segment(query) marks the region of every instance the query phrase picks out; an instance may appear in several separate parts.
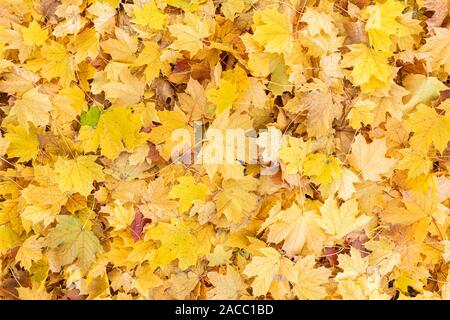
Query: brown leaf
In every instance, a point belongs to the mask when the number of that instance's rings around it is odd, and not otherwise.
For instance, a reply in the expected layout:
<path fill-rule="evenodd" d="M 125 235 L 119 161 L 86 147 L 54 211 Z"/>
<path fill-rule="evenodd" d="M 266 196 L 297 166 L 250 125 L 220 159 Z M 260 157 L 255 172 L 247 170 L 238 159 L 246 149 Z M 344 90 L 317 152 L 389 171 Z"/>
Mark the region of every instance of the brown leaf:
<path fill-rule="evenodd" d="M 369 4 L 370 0 L 350 0 L 350 2 L 351 2 L 360 8 L 364 8 L 365 7 Z"/>
<path fill-rule="evenodd" d="M 426 0 L 425 2 L 425 6 L 428 11 L 432 11 L 433 15 L 425 21 L 428 27 L 429 32 L 435 27 L 440 27 L 448 16 L 449 12 L 449 1 L 447 0 Z"/>
<path fill-rule="evenodd" d="M 367 43 L 369 39 L 368 38 L 367 32 L 365 31 L 365 27 L 364 23 L 360 21 L 355 21 L 357 22 L 344 22 L 344 27 L 346 31 L 347 35 L 347 37 L 344 44 L 349 45 L 359 43 Z"/>

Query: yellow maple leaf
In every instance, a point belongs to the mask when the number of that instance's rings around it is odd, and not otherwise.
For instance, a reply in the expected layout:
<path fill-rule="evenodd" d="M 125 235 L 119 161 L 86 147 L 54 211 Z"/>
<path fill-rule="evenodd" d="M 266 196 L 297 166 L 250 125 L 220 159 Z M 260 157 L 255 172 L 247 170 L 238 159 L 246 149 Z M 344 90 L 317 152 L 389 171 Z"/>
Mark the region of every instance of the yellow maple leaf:
<path fill-rule="evenodd" d="M 85 94 L 81 88 L 75 85 L 69 87 L 63 88 L 60 92 L 61 95 L 68 98 L 70 107 L 72 108 L 79 113 L 83 112 L 88 110 L 88 105 L 85 99 Z"/>
<path fill-rule="evenodd" d="M 271 53 L 282 53 L 291 51 L 293 44 L 292 26 L 291 26 L 289 17 L 285 14 L 279 12 L 276 7 L 257 12 L 253 17 L 254 21 L 254 30 L 253 39 L 265 48 L 265 51 Z"/>
<path fill-rule="evenodd" d="M 208 261 L 208 265 L 212 267 L 217 266 L 230 264 L 231 262 L 230 260 L 233 254 L 232 250 L 228 249 L 229 250 L 226 250 L 224 245 L 217 245 L 212 253 L 207 256 Z"/>
<path fill-rule="evenodd" d="M 251 262 L 245 267 L 244 274 L 250 277 L 255 277 L 252 284 L 253 294 L 255 297 L 267 294 L 272 286 L 276 286 L 276 283 L 280 283 L 279 285 L 287 284 L 289 280 L 295 281 L 295 273 L 293 268 L 293 264 L 289 259 L 282 257 L 278 251 L 272 248 L 263 248 L 258 250 L 264 256 L 257 256 L 253 257 Z"/>
<path fill-rule="evenodd" d="M 340 280 L 341 279 L 348 279 L 348 278 L 352 279 L 356 278 L 361 275 L 365 274 L 367 269 L 369 265 L 369 257 L 362 257 L 362 253 L 358 249 L 351 247 L 350 251 L 350 255 L 346 255 L 342 254 L 338 256 L 339 263 L 339 267 L 344 271 L 337 274 L 336 279 Z"/>
<path fill-rule="evenodd" d="M 158 240 L 162 243 L 156 251 L 154 259 L 151 262 L 153 266 L 164 266 L 176 259 L 178 259 L 178 264 L 181 270 L 185 270 L 191 266 L 196 264 L 199 255 L 201 251 L 201 244 L 195 235 L 191 226 L 181 219 L 177 218 L 172 218 L 170 223 L 160 222 L 155 226 L 147 231 L 146 235 L 149 239 Z"/>
<path fill-rule="evenodd" d="M 108 205 L 102 208 L 102 212 L 109 213 L 107 219 L 111 227 L 112 227 L 116 230 L 120 230 L 124 229 L 129 228 L 133 221 L 135 217 L 135 211 L 132 205 L 128 204 L 122 204 L 120 200 L 116 200 L 110 205 Z"/>
<path fill-rule="evenodd" d="M 24 41 L 24 43 L 29 46 L 40 46 L 44 44 L 48 38 L 48 30 L 43 30 L 37 21 L 33 20 L 29 25 L 28 28 L 23 27 L 22 26 L 21 31 Z"/>
<path fill-rule="evenodd" d="M 5 139 L 10 142 L 7 151 L 8 157 L 18 157 L 20 162 L 25 162 L 35 158 L 39 151 L 39 141 L 37 136 L 34 130 L 32 129 L 27 130 L 21 126 L 10 125 L 6 127 L 7 131 L 5 135 Z"/>
<path fill-rule="evenodd" d="M 245 290 L 246 286 L 239 272 L 232 266 L 228 265 L 227 267 L 227 271 L 225 275 L 220 274 L 214 271 L 208 273 L 208 278 L 214 287 L 212 290 L 208 291 L 208 298 L 214 300 L 221 300 L 238 299 Z"/>
<path fill-rule="evenodd" d="M 171 34 L 176 37 L 176 40 L 172 43 L 171 47 L 177 50 L 185 50 L 189 52 L 193 56 L 204 47 L 203 40 L 211 35 L 211 29 L 207 19 L 201 19 L 197 16 L 187 12 L 184 18 L 184 23 L 170 25 L 168 28 Z"/>
<path fill-rule="evenodd" d="M 352 145 L 352 152 L 349 158 L 349 161 L 354 168 L 358 170 L 364 179 L 374 181 L 382 180 L 380 175 L 387 173 L 389 171 L 396 161 L 393 159 L 389 159 L 385 157 L 387 149 L 386 144 L 386 139 L 374 139 L 372 143 L 368 144 L 363 136 L 360 134 L 355 137 L 354 143 Z"/>
<path fill-rule="evenodd" d="M 21 287 L 17 288 L 17 290 L 19 294 L 19 298 L 22 300 L 51 300 L 52 298 L 52 294 L 47 292 L 46 288 L 45 283 L 39 283 L 33 282 L 31 288 L 25 287 Z"/>
<path fill-rule="evenodd" d="M 152 0 L 142 7 L 133 6 L 133 12 L 135 17 L 132 21 L 137 24 L 143 26 L 147 26 L 153 29 L 158 30 L 163 30 L 164 26 L 166 22 L 166 16 L 156 5 Z"/>
<path fill-rule="evenodd" d="M 450 30 L 447 28 L 434 28 L 435 35 L 432 36 L 426 39 L 426 44 L 420 48 L 420 52 L 427 54 L 429 58 L 426 64 L 430 64 L 429 70 L 437 71 L 443 65 L 445 72 L 450 73 Z"/>
<path fill-rule="evenodd" d="M 179 198 L 179 206 L 178 208 L 181 213 L 183 213 L 190 209 L 192 205 L 194 200 L 199 200 L 203 202 L 205 201 L 208 191 L 208 186 L 203 183 L 199 183 L 195 181 L 194 177 L 190 176 L 184 176 L 177 179 L 179 184 L 174 186 L 169 193 L 169 197 L 173 199 Z"/>
<path fill-rule="evenodd" d="M 289 145 L 282 148 L 278 151 L 281 160 L 286 166 L 286 170 L 288 174 L 295 174 L 301 172 L 303 168 L 303 164 L 307 157 L 307 154 L 311 152 L 312 148 L 312 145 L 310 141 L 304 141 L 303 139 L 290 136 L 288 138 Z"/>
<path fill-rule="evenodd" d="M 372 125 L 375 119 L 374 110 L 376 106 L 375 102 L 368 100 L 358 100 L 353 106 L 349 113 L 347 117 L 349 121 L 351 127 L 356 130 L 360 129 L 362 125 Z"/>
<path fill-rule="evenodd" d="M 246 176 L 238 180 L 225 180 L 222 184 L 223 190 L 216 197 L 217 210 L 225 215 L 228 221 L 233 222 L 239 222 L 256 207 L 257 203 L 256 195 L 252 193 L 256 188 L 258 184 L 258 180 L 250 176 Z"/>
<path fill-rule="evenodd" d="M 382 88 L 386 88 L 391 83 L 394 74 L 393 69 L 388 63 L 388 54 L 368 47 L 364 44 L 355 44 L 349 46 L 350 52 L 345 54 L 341 62 L 341 66 L 345 68 L 353 67 L 353 69 L 350 73 L 350 78 L 353 84 L 361 87 L 364 92 L 372 92 L 377 89 Z"/>
<path fill-rule="evenodd" d="M 212 88 L 206 92 L 206 94 L 208 101 L 216 105 L 216 114 L 218 115 L 222 114 L 226 110 L 231 109 L 237 97 L 237 92 L 238 88 L 237 84 L 231 81 L 226 79 L 221 79 L 220 83 L 218 88 Z"/>
<path fill-rule="evenodd" d="M 154 273 L 155 268 L 147 264 L 138 267 L 136 271 L 136 278 L 133 279 L 133 285 L 138 291 L 141 294 L 145 297 L 148 297 L 149 290 L 162 284 L 162 280 L 156 275 Z"/>
<path fill-rule="evenodd" d="M 450 115 L 443 115 L 438 113 L 435 109 L 423 104 L 417 106 L 415 111 L 411 113 L 405 123 L 407 129 L 414 133 L 410 140 L 411 145 L 421 151 L 426 152 L 433 143 L 433 146 L 442 153 L 447 146 L 448 142 L 450 139 Z"/>
<path fill-rule="evenodd" d="M 320 211 L 322 216 L 317 222 L 322 229 L 327 233 L 332 236 L 337 240 L 341 239 L 346 235 L 352 231 L 360 228 L 366 225 L 371 219 L 369 216 L 363 215 L 357 216 L 359 215 L 358 204 L 354 198 L 345 202 L 339 208 L 335 199 L 331 197 L 329 197 L 320 208 Z"/>
<path fill-rule="evenodd" d="M 103 181 L 105 178 L 101 166 L 94 161 L 98 158 L 95 156 L 90 155 L 88 156 L 80 156 L 74 159 L 66 159 L 59 157 L 55 164 L 55 171 L 57 174 L 57 181 L 60 188 L 63 192 L 78 193 L 85 196 L 89 195 L 93 189 L 93 181 Z"/>
<path fill-rule="evenodd" d="M 278 202 L 269 212 L 269 216 L 261 226 L 259 232 L 265 229 L 269 229 L 267 240 L 271 243 L 279 243 L 284 240 L 282 248 L 288 256 L 292 256 L 300 254 L 303 248 L 307 247 L 315 252 L 320 252 L 322 247 L 325 236 L 317 223 L 318 215 L 312 211 L 304 211 L 295 204 L 285 210 L 281 210 L 281 206 Z"/>
<path fill-rule="evenodd" d="M 17 252 L 16 259 L 25 269 L 29 271 L 32 265 L 33 261 L 39 261 L 43 256 L 42 249 L 45 245 L 45 239 L 37 235 L 33 235 L 35 236 L 31 236 L 24 241 Z"/>
<path fill-rule="evenodd" d="M 296 275 L 294 283 L 294 291 L 299 299 L 307 299 L 316 300 L 325 298 L 327 294 L 324 286 L 323 285 L 327 283 L 328 279 L 331 275 L 331 271 L 324 267 L 315 267 L 316 262 L 313 256 L 310 255 L 305 257 L 300 258 L 296 263 L 294 267 Z"/>
<path fill-rule="evenodd" d="M 173 154 L 175 152 L 182 151 L 175 148 L 175 146 L 179 145 L 180 141 L 171 136 L 178 130 L 182 130 L 190 134 L 188 146 L 178 146 L 182 148 L 187 147 L 191 148 L 193 144 L 191 140 L 193 139 L 193 132 L 192 128 L 188 124 L 187 119 L 184 113 L 178 110 L 171 111 L 165 110 L 163 111 L 158 111 L 158 116 L 162 125 L 152 129 L 149 135 L 149 140 L 156 144 L 160 144 L 165 143 L 161 152 L 164 159 L 168 160 Z M 183 156 L 184 152 L 180 155 Z"/>
<path fill-rule="evenodd" d="M 410 149 L 405 149 L 400 151 L 404 157 L 398 162 L 397 168 L 404 170 L 408 170 L 408 177 L 411 178 L 417 177 L 423 174 L 428 174 L 431 169 L 433 164 L 431 160 L 427 156 L 427 155 L 420 152 L 414 151 Z"/>
<path fill-rule="evenodd" d="M 71 81 L 75 81 L 74 64 L 73 57 L 70 55 L 65 46 L 52 40 L 51 42 L 43 46 L 40 52 L 40 57 L 30 62 L 29 66 L 34 69 L 41 70 L 41 73 L 44 78 L 50 81 L 54 78 L 59 78 L 62 86 L 66 86 L 70 85 Z"/>
<path fill-rule="evenodd" d="M 225 17 L 230 20 L 233 21 L 237 14 L 238 14 L 243 12 L 246 6 L 246 2 L 243 0 L 226 0 L 222 3 L 221 8 L 221 10 Z"/>
<path fill-rule="evenodd" d="M 26 205 L 21 214 L 22 223 L 25 229 L 29 229 L 34 225 L 42 223 L 45 227 L 54 221 L 56 216 L 60 213 L 61 207 L 66 204 L 68 199 L 67 195 L 59 189 L 58 185 L 53 180 L 48 184 L 41 181 L 42 186 L 30 185 L 26 188 L 22 190 L 22 196 Z M 54 179 L 55 174 L 51 171 L 52 179 Z"/>
<path fill-rule="evenodd" d="M 398 21 L 398 18 L 402 16 L 405 6 L 401 1 L 393 0 L 389 0 L 381 4 L 377 3 L 364 9 L 362 13 L 362 18 L 367 20 L 365 27 L 369 37 L 370 43 L 375 49 L 390 53 L 392 44 L 391 36 L 396 36 L 398 37 L 409 33 L 408 32 L 407 28 Z"/>
<path fill-rule="evenodd" d="M 77 64 L 81 62 L 87 58 L 95 59 L 99 52 L 99 35 L 94 28 L 87 28 L 81 32 L 77 34 L 72 43 L 72 45 L 76 48 L 74 56 L 74 60 Z"/>
<path fill-rule="evenodd" d="M 140 132 L 142 125 L 142 120 L 139 114 L 133 113 L 131 109 L 122 107 L 115 107 L 102 113 L 99 120 L 96 128 L 94 129 L 89 126 L 82 126 L 78 138 L 81 141 L 86 152 L 95 152 L 100 145 L 102 154 L 112 160 L 116 159 L 125 148 L 132 150 L 146 141 L 147 134 Z"/>
<path fill-rule="evenodd" d="M 158 77 L 161 69 L 163 65 L 161 61 L 160 62 L 161 52 L 159 46 L 156 42 L 148 41 L 144 43 L 144 49 L 140 53 L 138 57 L 134 63 L 137 66 L 146 65 L 144 73 L 146 77 L 147 82 L 151 81 Z"/>
<path fill-rule="evenodd" d="M 0 254 L 3 255 L 10 249 L 20 244 L 21 243 L 19 235 L 15 232 L 14 232 L 9 224 L 2 224 L 4 225 L 0 225 Z"/>
<path fill-rule="evenodd" d="M 115 61 L 119 62 L 128 63 L 132 63 L 135 59 L 135 53 L 138 48 L 138 40 L 136 35 L 131 35 L 125 30 L 121 28 L 116 27 L 114 33 L 116 38 L 110 38 L 102 42 L 101 43 L 101 48 L 106 52 L 110 54 Z"/>
<path fill-rule="evenodd" d="M 52 108 L 52 105 L 48 96 L 39 92 L 39 88 L 37 87 L 28 91 L 19 99 L 15 103 L 13 107 L 10 112 L 9 116 L 13 116 L 17 117 L 17 120 L 22 127 L 28 129 L 29 125 L 28 121 L 29 122 L 33 123 L 36 127 L 41 126 L 46 126 L 49 122 L 50 117 L 49 112 Z"/>
<path fill-rule="evenodd" d="M 342 172 L 341 163 L 338 159 L 333 156 L 327 156 L 322 153 L 316 153 L 307 157 L 307 158 L 303 163 L 303 172 L 304 174 L 312 177 L 312 180 L 319 184 L 329 184 L 335 180 L 340 179 Z"/>

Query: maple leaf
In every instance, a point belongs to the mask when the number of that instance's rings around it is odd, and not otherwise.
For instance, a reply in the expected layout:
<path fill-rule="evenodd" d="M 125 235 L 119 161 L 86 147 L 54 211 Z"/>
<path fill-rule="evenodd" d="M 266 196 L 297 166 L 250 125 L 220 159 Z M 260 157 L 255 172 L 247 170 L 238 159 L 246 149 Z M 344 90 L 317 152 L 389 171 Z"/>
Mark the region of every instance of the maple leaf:
<path fill-rule="evenodd" d="M 118 199 L 112 204 L 103 208 L 102 207 L 102 212 L 108 213 L 109 215 L 107 218 L 110 225 L 116 230 L 120 230 L 128 228 L 131 224 L 134 219 L 135 215 L 134 208 L 130 205 L 126 205 L 122 204 Z"/>
<path fill-rule="evenodd" d="M 84 112 L 80 115 L 80 121 L 81 125 L 85 126 L 96 127 L 97 124 L 99 120 L 101 113 L 101 112 L 100 108 L 96 106 L 92 106 L 88 111 Z"/>
<path fill-rule="evenodd" d="M 96 129 L 86 126 L 81 127 L 78 139 L 81 141 L 86 152 L 96 151 L 99 145 L 103 155 L 113 160 L 119 156 L 120 152 L 124 151 L 125 147 L 132 150 L 146 140 L 147 134 L 140 132 L 142 125 L 140 114 L 133 113 L 130 109 L 122 107 L 116 107 L 101 114 Z"/>
<path fill-rule="evenodd" d="M 317 153 L 309 156 L 303 163 L 303 173 L 306 175 L 311 176 L 313 180 L 319 184 L 329 184 L 333 181 L 340 178 L 342 174 L 341 164 L 339 160 L 332 156 L 327 156 L 322 153 Z"/>
<path fill-rule="evenodd" d="M 67 87 L 62 89 L 59 93 L 64 97 L 68 99 L 70 107 L 74 110 L 79 113 L 80 112 L 86 111 L 88 109 L 88 105 L 85 99 L 85 94 L 83 90 L 79 87 L 74 85 L 73 86 Z"/>
<path fill-rule="evenodd" d="M 357 201 L 352 199 L 343 203 L 341 207 L 338 207 L 336 200 L 331 197 L 329 197 L 320 208 L 322 216 L 317 222 L 321 228 L 329 234 L 339 240 L 349 233 L 366 225 L 371 219 L 369 216 L 363 215 L 358 216 L 359 213 Z"/>
<path fill-rule="evenodd" d="M 222 114 L 226 110 L 232 108 L 233 104 L 237 97 L 237 84 L 231 81 L 223 78 L 220 82 L 219 88 L 207 91 L 207 95 L 208 101 L 216 105 L 217 106 L 216 113 L 218 115 Z"/>
<path fill-rule="evenodd" d="M 27 205 L 21 214 L 21 216 L 25 226 L 29 222 L 36 224 L 42 222 L 46 226 L 53 222 L 55 218 L 59 213 L 62 207 L 67 201 L 67 196 L 59 189 L 57 185 L 53 183 L 43 186 L 38 186 L 30 185 L 26 188 L 22 190 L 22 196 Z"/>
<path fill-rule="evenodd" d="M 39 261 L 43 256 L 42 249 L 45 245 L 45 239 L 38 235 L 34 235 L 29 237 L 23 242 L 18 251 L 16 257 L 16 261 L 20 261 L 20 263 L 26 270 L 30 270 L 31 266 L 34 261 Z"/>
<path fill-rule="evenodd" d="M 152 288 L 159 286 L 163 283 L 161 279 L 156 275 L 154 273 L 154 268 L 147 264 L 148 265 L 143 265 L 138 267 L 136 271 L 136 277 L 133 281 L 133 285 L 138 291 L 140 293 L 144 296 L 148 297 L 148 291 Z"/>
<path fill-rule="evenodd" d="M 254 32 L 253 39 L 264 47 L 266 52 L 273 53 L 277 53 L 290 52 L 293 43 L 292 28 L 289 22 L 289 18 L 285 15 L 281 13 L 275 8 L 271 8 L 258 12 L 254 16 Z"/>
<path fill-rule="evenodd" d="M 44 283 L 36 284 L 38 283 L 34 282 L 31 288 L 25 287 L 21 287 L 17 288 L 17 290 L 19 294 L 19 298 L 22 300 L 51 300 L 52 296 L 52 294 L 47 292 L 46 288 Z"/>
<path fill-rule="evenodd" d="M 450 73 L 450 53 L 449 49 L 450 37 L 450 30 L 447 28 L 434 28 L 435 35 L 426 39 L 426 44 L 421 47 L 419 52 L 427 54 L 429 58 L 428 62 L 431 70 L 438 70 L 442 66 L 444 66 L 444 70 L 448 73 Z"/>
<path fill-rule="evenodd" d="M 186 129 L 190 134 L 192 131 L 192 127 L 188 126 L 187 120 L 185 114 L 180 111 L 171 111 L 166 110 L 158 112 L 158 116 L 162 125 L 158 127 L 153 128 L 149 135 L 149 140 L 155 144 L 159 144 L 164 143 L 164 146 L 162 150 L 162 155 L 165 159 L 169 159 L 174 151 L 178 151 L 173 147 L 180 142 L 172 140 L 172 135 L 175 130 L 182 129 Z M 193 133 L 189 135 L 193 138 Z"/>
<path fill-rule="evenodd" d="M 253 295 L 256 296 L 266 295 L 274 284 L 276 282 L 280 282 L 282 285 L 290 280 L 295 280 L 295 274 L 292 262 L 286 258 L 282 257 L 278 251 L 272 248 L 262 248 L 258 250 L 264 256 L 257 256 L 253 257 L 251 262 L 247 265 L 243 273 L 249 277 L 255 277 L 252 284 Z"/>
<path fill-rule="evenodd" d="M 450 115 L 439 115 L 436 110 L 423 104 L 419 104 L 414 112 L 410 114 L 408 118 L 405 122 L 406 128 L 415 134 L 413 136 L 410 140 L 411 145 L 416 148 L 423 151 L 427 151 L 429 147 L 433 144 L 437 150 L 438 150 L 442 153 L 447 146 L 448 142 L 450 139 Z"/>
<path fill-rule="evenodd" d="M 100 1 L 96 2 L 88 8 L 88 12 L 94 16 L 93 22 L 96 30 L 102 34 L 109 25 L 110 27 L 110 22 L 116 14 L 116 9 L 113 1 L 109 2 L 110 1 Z"/>
<path fill-rule="evenodd" d="M 134 63 L 137 66 L 146 65 L 144 72 L 147 82 L 151 81 L 158 77 L 163 66 L 163 64 L 160 60 L 161 51 L 158 44 L 149 40 L 147 43 L 146 41 L 143 49 Z"/>
<path fill-rule="evenodd" d="M 194 236 L 192 228 L 182 220 L 177 218 L 172 218 L 170 223 L 161 222 L 152 228 L 148 230 L 146 236 L 152 239 L 161 241 L 161 245 L 157 250 L 154 258 L 152 262 L 153 266 L 163 266 L 176 259 L 178 259 L 178 264 L 180 269 L 184 270 L 196 263 L 200 249 L 200 244 L 196 236 Z"/>
<path fill-rule="evenodd" d="M 213 267 L 216 266 L 224 265 L 228 265 L 233 254 L 231 250 L 225 250 L 223 245 L 217 245 L 214 249 L 214 250 L 207 258 L 209 262 L 208 265 Z"/>
<path fill-rule="evenodd" d="M 425 154 L 408 149 L 406 149 L 399 151 L 402 153 L 403 157 L 398 163 L 397 167 L 404 170 L 408 170 L 408 177 L 411 178 L 417 177 L 423 174 L 427 174 L 432 168 L 432 162 Z"/>
<path fill-rule="evenodd" d="M 8 1 L 1 7 L 0 52 L 1 133 L 0 138 L 0 259 L 3 267 L 1 298 L 36 299 L 276 299 L 447 299 L 450 295 L 450 286 L 445 267 L 450 259 L 450 246 L 446 236 L 450 222 L 448 164 L 450 93 L 447 82 L 450 71 L 448 12 L 447 0 L 319 1 L 292 1 L 282 4 L 271 1 L 226 0 L 44 1 Z"/>
<path fill-rule="evenodd" d="M 72 216 L 64 215 L 57 217 L 57 226 L 50 230 L 47 240 L 49 248 L 55 248 L 58 256 L 62 259 L 63 264 L 69 264 L 76 258 L 81 268 L 85 270 L 94 262 L 95 256 L 102 248 L 100 242 L 93 232 L 89 230 L 85 230 L 81 220 Z"/>
<path fill-rule="evenodd" d="M 169 194 L 172 199 L 176 198 L 180 199 L 179 202 L 179 210 L 181 213 L 185 212 L 190 209 L 194 200 L 198 200 L 205 201 L 208 192 L 208 188 L 206 184 L 196 182 L 193 176 L 185 176 L 184 177 L 180 177 L 176 180 L 180 183 L 174 187 L 173 186 Z"/>
<path fill-rule="evenodd" d="M 26 92 L 20 99 L 16 101 L 12 109 L 11 108 L 10 116 L 15 116 L 21 126 L 27 129 L 29 128 L 29 122 L 33 123 L 36 126 L 46 126 L 49 122 L 49 112 L 52 108 L 52 105 L 48 96 L 39 92 L 39 88 L 35 88 Z"/>
<path fill-rule="evenodd" d="M 401 17 L 405 7 L 400 1 L 394 0 L 389 0 L 381 4 L 377 3 L 366 8 L 362 13 L 362 18 L 367 19 L 365 29 L 367 32 L 369 37 L 370 43 L 376 50 L 380 50 L 386 52 L 391 52 L 392 41 L 391 40 L 391 36 L 396 36 L 398 37 L 407 32 L 407 29 L 397 19 Z"/>
<path fill-rule="evenodd" d="M 396 161 L 393 159 L 389 159 L 385 157 L 386 151 L 387 151 L 385 139 L 375 139 L 372 143 L 368 144 L 363 136 L 360 134 L 355 137 L 354 143 L 352 145 L 352 151 L 349 160 L 353 167 L 358 170 L 365 180 L 378 181 L 381 179 L 380 175 L 388 172 Z"/>
<path fill-rule="evenodd" d="M 225 275 L 220 274 L 217 272 L 209 272 L 208 277 L 214 288 L 208 292 L 208 298 L 214 300 L 227 300 L 238 299 L 243 291 L 245 290 L 246 286 L 240 274 L 234 267 L 228 266 L 227 271 Z"/>
<path fill-rule="evenodd" d="M 18 234 L 12 230 L 11 226 L 4 224 L 5 225 L 0 225 L 0 254 L 3 255 L 10 249 L 13 248 L 21 243 L 20 238 Z"/>
<path fill-rule="evenodd" d="M 246 176 L 241 179 L 236 181 L 234 180 L 227 180 L 222 183 L 223 191 L 218 194 L 216 198 L 217 208 L 218 211 L 224 214 L 228 221 L 233 222 L 239 222 L 256 207 L 257 203 L 256 195 L 251 192 L 256 189 L 258 182 L 256 179 L 251 176 Z"/>
<path fill-rule="evenodd" d="M 123 29 L 116 27 L 114 33 L 117 38 L 109 38 L 108 40 L 101 42 L 101 46 L 104 51 L 110 54 L 115 61 L 126 63 L 132 63 L 135 59 L 135 53 L 138 48 L 138 40 L 136 36 L 131 35 Z"/>
<path fill-rule="evenodd" d="M 264 228 L 270 230 L 267 237 L 269 242 L 274 243 L 279 243 L 284 240 L 282 249 L 285 250 L 287 255 L 292 256 L 299 254 L 302 250 L 304 246 L 306 246 L 316 252 L 321 251 L 322 243 L 325 238 L 317 223 L 318 216 L 312 211 L 308 211 L 304 212 L 295 204 L 285 210 L 281 210 L 279 203 L 269 211 L 269 216 L 261 226 L 259 232 L 261 232 Z"/>
<path fill-rule="evenodd" d="M 344 271 L 337 274 L 336 279 L 340 279 L 355 278 L 366 273 L 366 269 L 368 268 L 369 262 L 368 257 L 362 257 L 362 253 L 352 246 L 350 250 L 350 255 L 346 255 L 342 254 L 338 256 L 339 263 L 339 267 Z"/>
<path fill-rule="evenodd" d="M 302 258 L 297 261 L 294 267 L 296 276 L 295 279 L 294 291 L 299 299 L 309 299 L 314 300 L 323 299 L 327 294 L 325 289 L 323 285 L 327 283 L 328 279 L 331 275 L 331 271 L 323 267 L 315 268 L 316 261 L 313 256 L 307 256 Z"/>
<path fill-rule="evenodd" d="M 230 20 L 233 21 L 237 14 L 238 14 L 243 12 L 245 8 L 246 4 L 244 0 L 226 0 L 222 3 L 221 8 L 221 10 L 225 17 Z"/>
<path fill-rule="evenodd" d="M 369 250 L 373 252 L 368 256 L 369 260 L 369 265 L 375 264 L 380 266 L 379 270 L 382 276 L 392 271 L 393 268 L 400 263 L 401 258 L 401 254 L 396 250 L 395 245 L 391 240 L 385 239 L 381 239 L 380 241 L 376 241 L 372 240 L 366 243 L 365 242 L 365 247 Z"/>
<path fill-rule="evenodd" d="M 80 156 L 74 159 L 68 159 L 58 158 L 55 164 L 55 171 L 57 174 L 57 181 L 59 186 L 63 192 L 78 193 L 85 196 L 91 193 L 93 186 L 93 181 L 103 181 L 105 177 L 103 173 L 102 168 L 99 164 L 95 163 L 97 156 Z"/>
<path fill-rule="evenodd" d="M 140 8 L 135 6 L 133 8 L 133 12 L 135 16 L 133 22 L 139 25 L 143 26 L 147 26 L 153 29 L 159 30 L 163 30 L 166 20 L 166 15 L 158 8 L 154 2 L 148 2 L 146 5 Z"/>
<path fill-rule="evenodd" d="M 286 170 L 288 174 L 295 174 L 302 171 L 303 163 L 306 159 L 307 155 L 311 150 L 311 142 L 306 140 L 306 142 L 301 139 L 290 136 L 288 137 L 289 145 L 280 149 L 278 153 L 280 158 L 282 162 L 286 164 Z"/>
<path fill-rule="evenodd" d="M 349 119 L 349 123 L 352 128 L 356 130 L 360 128 L 363 125 L 373 124 L 375 117 L 373 111 L 376 107 L 376 104 L 372 101 L 368 100 L 364 101 L 365 100 L 358 100 L 348 114 L 347 118 Z"/>
<path fill-rule="evenodd" d="M 341 115 L 341 108 L 329 90 L 325 88 L 323 83 L 319 83 L 319 90 L 314 90 L 306 94 L 301 100 L 301 102 L 308 111 L 307 119 L 308 123 L 308 127 L 307 130 L 309 135 L 319 137 L 328 134 L 332 128 L 332 124 L 333 120 Z"/>
<path fill-rule="evenodd" d="M 33 20 L 29 25 L 28 28 L 21 27 L 21 31 L 24 41 L 24 43 L 29 46 L 40 46 L 44 44 L 48 38 L 48 30 L 43 30 L 37 21 Z"/>
<path fill-rule="evenodd" d="M 5 139 L 9 141 L 9 145 L 6 151 L 9 157 L 19 157 L 18 161 L 23 162 L 28 161 L 34 158 L 38 154 L 39 150 L 39 141 L 37 136 L 33 129 L 27 130 L 21 126 L 16 126 L 10 125 L 6 127 L 8 132 L 5 135 Z"/>
<path fill-rule="evenodd" d="M 35 66 L 38 70 L 40 69 L 43 77 L 48 80 L 52 80 L 54 78 L 59 78 L 62 85 L 67 86 L 73 80 L 75 80 L 74 67 L 73 59 L 66 49 L 63 45 L 55 41 L 51 41 L 48 45 L 44 45 L 41 50 L 39 58 L 33 61 L 33 67 Z"/>
<path fill-rule="evenodd" d="M 203 39 L 209 37 L 211 33 L 210 27 L 207 20 L 203 19 L 203 20 L 196 16 L 188 12 L 185 15 L 183 24 L 178 24 L 170 25 L 169 28 L 170 33 L 176 37 L 176 40 L 172 43 L 171 47 L 177 50 L 185 50 L 189 52 L 193 57 L 197 52 L 203 48 Z"/>
<path fill-rule="evenodd" d="M 350 52 L 345 54 L 341 62 L 341 66 L 345 68 L 353 67 L 353 69 L 350 73 L 350 77 L 353 84 L 360 86 L 364 92 L 371 92 L 379 88 L 384 88 L 389 85 L 392 80 L 394 72 L 392 67 L 388 63 L 387 59 L 389 55 L 383 52 L 370 48 L 363 44 L 355 44 L 349 46 Z"/>
<path fill-rule="evenodd" d="M 317 8 L 306 8 L 304 13 L 301 18 L 301 21 L 307 23 L 307 28 L 311 36 L 316 36 L 323 32 L 330 35 L 334 34 L 335 28 L 333 24 L 333 20 L 331 16 L 324 12 L 320 12 Z"/>
<path fill-rule="evenodd" d="M 74 56 L 74 60 L 77 64 L 81 62 L 87 58 L 95 59 L 99 52 L 99 35 L 95 29 L 88 28 L 77 34 L 77 35 L 73 42 L 73 45 L 76 49 Z"/>

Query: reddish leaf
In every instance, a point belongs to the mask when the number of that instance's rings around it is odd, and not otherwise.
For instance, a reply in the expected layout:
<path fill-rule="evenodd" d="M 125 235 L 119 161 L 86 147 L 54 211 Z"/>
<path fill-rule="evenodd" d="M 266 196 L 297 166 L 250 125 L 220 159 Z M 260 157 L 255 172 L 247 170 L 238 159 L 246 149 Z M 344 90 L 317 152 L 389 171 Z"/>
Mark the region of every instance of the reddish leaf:
<path fill-rule="evenodd" d="M 145 218 L 139 208 L 135 208 L 135 217 L 130 227 L 134 241 L 136 242 L 142 239 L 142 232 L 145 225 L 146 224 L 150 222 L 150 219 Z"/>

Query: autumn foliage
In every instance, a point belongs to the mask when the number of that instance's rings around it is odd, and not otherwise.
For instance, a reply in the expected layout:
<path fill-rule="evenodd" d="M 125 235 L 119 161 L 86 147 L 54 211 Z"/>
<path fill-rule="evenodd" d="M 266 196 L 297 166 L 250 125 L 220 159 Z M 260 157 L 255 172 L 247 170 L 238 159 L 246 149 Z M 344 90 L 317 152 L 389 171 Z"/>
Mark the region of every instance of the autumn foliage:
<path fill-rule="evenodd" d="M 2 0 L 0 7 L 0 299 L 450 299 L 450 182 L 449 178 L 450 100 L 450 55 L 449 2 L 445 0 L 285 0 Z M 246 132 L 234 148 L 246 151 L 258 147 L 257 158 L 234 156 L 226 161 L 207 162 L 210 152 L 229 144 L 216 136 L 233 132 Z M 201 161 L 177 161 L 172 155 L 201 155 Z M 182 145 L 173 137 L 181 132 L 189 138 Z M 269 144 L 271 136 L 279 137 L 278 144 Z M 200 127 L 201 140 L 194 139 Z"/>

